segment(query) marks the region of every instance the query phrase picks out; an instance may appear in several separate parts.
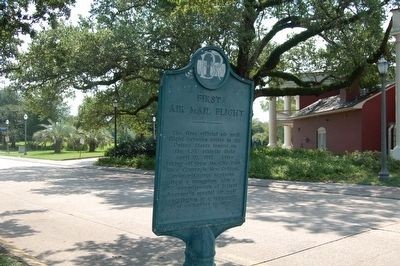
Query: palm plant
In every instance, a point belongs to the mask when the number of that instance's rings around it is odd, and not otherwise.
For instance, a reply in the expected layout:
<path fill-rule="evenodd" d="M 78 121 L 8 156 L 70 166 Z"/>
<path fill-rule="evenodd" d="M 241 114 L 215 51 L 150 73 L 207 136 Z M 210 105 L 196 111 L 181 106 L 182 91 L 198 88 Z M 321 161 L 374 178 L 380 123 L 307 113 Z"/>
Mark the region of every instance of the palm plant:
<path fill-rule="evenodd" d="M 49 121 L 50 124 L 46 125 L 46 124 L 39 125 L 45 128 L 44 129 L 36 132 L 32 135 L 34 140 L 40 142 L 44 142 L 48 141 L 53 142 L 54 153 L 61 153 L 62 148 L 63 146 L 63 142 L 69 139 L 76 130 L 74 126 L 68 123 L 64 122 L 53 122 L 50 118 Z"/>
<path fill-rule="evenodd" d="M 89 148 L 89 152 L 94 152 L 96 148 L 100 146 L 104 146 L 109 144 L 112 143 L 113 138 L 110 132 L 104 128 L 101 129 L 86 131 L 86 140 L 88 144 Z"/>

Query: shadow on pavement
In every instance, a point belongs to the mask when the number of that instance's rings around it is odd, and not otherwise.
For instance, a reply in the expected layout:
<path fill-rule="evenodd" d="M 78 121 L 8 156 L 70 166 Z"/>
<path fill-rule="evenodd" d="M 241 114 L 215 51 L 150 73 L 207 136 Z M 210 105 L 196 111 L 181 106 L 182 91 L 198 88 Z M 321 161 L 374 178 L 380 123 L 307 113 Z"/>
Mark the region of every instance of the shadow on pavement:
<path fill-rule="evenodd" d="M 0 223 L 0 234 L 2 237 L 9 238 L 15 238 L 29 236 L 30 236 L 40 232 L 36 231 L 29 226 L 21 224 L 20 222 L 21 220 L 15 218 L 15 216 L 24 215 L 28 215 L 32 213 L 36 213 L 47 212 L 46 210 L 17 210 L 15 211 L 8 211 L 1 213 L 0 214 L 0 219 L 2 220 Z M 11 219 L 5 220 L 3 220 L 7 217 L 11 217 Z"/>
<path fill-rule="evenodd" d="M 170 237 L 166 237 L 152 238 L 148 237 L 130 238 L 125 235 L 120 235 L 114 242 L 100 243 L 93 241 L 88 241 L 76 243 L 73 248 L 65 250 L 51 251 L 47 251 L 37 256 L 48 265 L 55 265 L 61 263 L 77 265 L 85 265 L 90 266 L 95 265 L 99 266 L 122 265 L 182 265 L 184 260 L 184 255 L 185 245 L 181 240 Z M 253 241 L 246 239 L 243 240 L 232 237 L 228 237 L 221 235 L 217 240 L 217 246 L 219 247 L 233 244 L 248 243 Z M 71 262 L 65 261 L 61 262 L 59 261 L 51 260 L 52 255 L 59 253 L 70 253 L 74 253 L 78 252 L 86 254 L 74 258 Z M 218 265 L 234 265 L 231 263 L 218 263 Z"/>
<path fill-rule="evenodd" d="M 303 229 L 309 232 L 318 234 L 322 233 L 331 232 L 344 236 L 350 235 L 371 228 L 375 228 L 381 226 L 383 222 L 387 223 L 394 222 L 399 218 L 400 201 L 396 201 L 388 199 L 379 199 L 379 201 L 371 201 L 370 198 L 356 197 L 343 197 L 342 195 L 328 194 L 306 191 L 292 191 L 288 194 L 285 190 L 278 191 L 265 187 L 249 187 L 249 193 L 247 213 L 247 218 L 266 222 L 283 224 L 288 230 L 293 231 Z"/>
<path fill-rule="evenodd" d="M 153 178 L 138 174 L 106 171 L 90 168 L 63 168 L 41 167 L 28 167 L 30 168 L 3 169 L 0 181 L 29 182 L 34 182 L 43 181 L 49 184 L 44 188 L 36 189 L 32 189 L 33 193 L 45 195 L 62 195 L 83 194 L 92 193 L 99 197 L 104 199 L 104 203 L 111 205 L 113 209 L 124 209 L 134 207 L 151 207 L 153 195 Z"/>
<path fill-rule="evenodd" d="M 353 196 L 347 196 L 306 191 L 282 189 L 272 189 L 268 187 L 261 187 L 249 186 L 248 196 L 247 219 L 264 222 L 266 227 L 272 224 L 281 224 L 290 231 L 303 230 L 312 233 L 318 234 L 330 232 L 343 236 L 347 236 L 371 228 L 380 227 L 383 222 L 387 224 L 399 218 L 400 201 L 381 198 L 375 201 L 368 198 Z M 25 167 L 27 168 L 3 169 L 0 177 L 0 181 L 29 182 L 46 181 L 47 185 L 32 190 L 33 193 L 49 196 L 54 195 L 65 195 L 90 193 L 102 199 L 102 203 L 109 205 L 111 209 L 123 210 L 134 207 L 144 207 L 151 208 L 153 201 L 153 178 L 145 175 L 115 171 L 106 171 L 94 168 L 65 168 L 43 167 Z M 144 243 L 132 243 L 135 252 L 145 248 L 146 243 L 150 243 L 149 253 L 154 255 L 160 243 L 152 238 L 140 241 Z M 7 222 L 11 237 L 13 231 L 19 231 L 21 235 L 35 232 L 31 229 L 22 227 L 18 228 L 18 222 L 14 219 Z M 128 248 L 118 242 L 109 244 L 108 248 L 112 249 L 119 245 L 123 248 Z M 163 242 L 164 248 L 168 246 L 168 242 Z M 81 247 L 90 247 L 82 242 Z"/>

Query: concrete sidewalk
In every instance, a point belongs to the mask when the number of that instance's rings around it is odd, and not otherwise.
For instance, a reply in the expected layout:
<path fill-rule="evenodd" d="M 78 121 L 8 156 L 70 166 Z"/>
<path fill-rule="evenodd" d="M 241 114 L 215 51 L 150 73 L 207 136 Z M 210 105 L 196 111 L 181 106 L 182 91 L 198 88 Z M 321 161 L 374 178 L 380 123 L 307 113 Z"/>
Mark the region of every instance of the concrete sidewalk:
<path fill-rule="evenodd" d="M 7 244 L 47 265 L 182 265 L 184 257 L 184 244 L 179 240 L 169 237 L 157 237 L 151 232 L 153 177 L 149 172 L 92 167 L 90 162 L 77 164 L 71 162 L 67 165 L 33 161 L 7 159 L 0 157 L 0 236 Z M 217 239 L 216 265 L 400 265 L 400 190 L 396 188 L 290 182 L 280 182 L 264 180 L 249 180 L 248 203 L 245 225 L 227 231 Z"/>

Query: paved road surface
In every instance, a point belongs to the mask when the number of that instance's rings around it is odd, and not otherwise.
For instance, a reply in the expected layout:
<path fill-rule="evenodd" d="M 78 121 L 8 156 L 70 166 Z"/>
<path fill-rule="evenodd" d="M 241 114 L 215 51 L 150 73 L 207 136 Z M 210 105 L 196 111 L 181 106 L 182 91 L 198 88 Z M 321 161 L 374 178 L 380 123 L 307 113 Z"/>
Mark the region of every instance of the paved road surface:
<path fill-rule="evenodd" d="M 153 174 L 140 171 L 105 169 L 91 166 L 93 160 L 70 161 L 61 163 L 0 157 L 0 239 L 49 265 L 182 265 L 184 246 L 180 240 L 168 237 L 157 237 L 151 231 L 153 180 Z M 369 187 L 259 181 L 251 180 L 248 192 L 247 222 L 242 226 L 228 230 L 217 239 L 216 265 L 400 265 L 400 190 Z"/>

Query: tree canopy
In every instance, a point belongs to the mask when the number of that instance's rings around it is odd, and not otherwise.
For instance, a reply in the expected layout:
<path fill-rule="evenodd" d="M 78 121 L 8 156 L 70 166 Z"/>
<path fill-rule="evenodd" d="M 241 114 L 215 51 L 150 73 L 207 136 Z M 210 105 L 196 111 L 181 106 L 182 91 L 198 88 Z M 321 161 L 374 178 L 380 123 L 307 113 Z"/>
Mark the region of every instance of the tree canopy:
<path fill-rule="evenodd" d="M 388 10 L 395 4 L 394 0 L 321 1 L 311 0 L 255 0 L 229 1 L 216 0 L 198 1 L 166 0 L 138 1 L 116 0 L 94 0 L 89 20 L 81 20 L 78 26 L 64 25 L 37 34 L 28 51 L 20 56 L 12 78 L 24 89 L 25 95 L 33 99 L 39 95 L 49 99 L 60 97 L 69 93 L 71 89 L 98 91 L 106 104 L 110 106 L 114 98 L 123 99 L 118 112 L 135 116 L 147 107 L 155 108 L 153 104 L 157 98 L 160 71 L 167 69 L 176 69 L 185 66 L 194 52 L 203 45 L 217 45 L 226 52 L 236 73 L 255 82 L 255 97 L 266 96 L 313 94 L 354 85 L 369 86 L 378 80 L 370 66 L 382 55 L 390 56 L 388 41 L 391 23 L 386 29 L 382 29 Z M 304 79 L 304 72 L 322 73 L 327 78 L 320 80 Z M 291 34 L 279 41 L 279 37 L 291 30 Z M 291 86 L 282 86 L 286 81 L 290 81 Z"/>
<path fill-rule="evenodd" d="M 29 35 L 33 37 L 36 32 L 38 23 L 43 22 L 47 23 L 52 26 L 57 25 L 57 19 L 61 16 L 69 16 L 70 10 L 69 5 L 75 3 L 75 0 L 8 0 L 0 2 L 0 74 L 7 73 L 12 70 L 9 60 L 14 58 L 18 52 L 18 47 L 21 43 L 21 35 Z"/>

